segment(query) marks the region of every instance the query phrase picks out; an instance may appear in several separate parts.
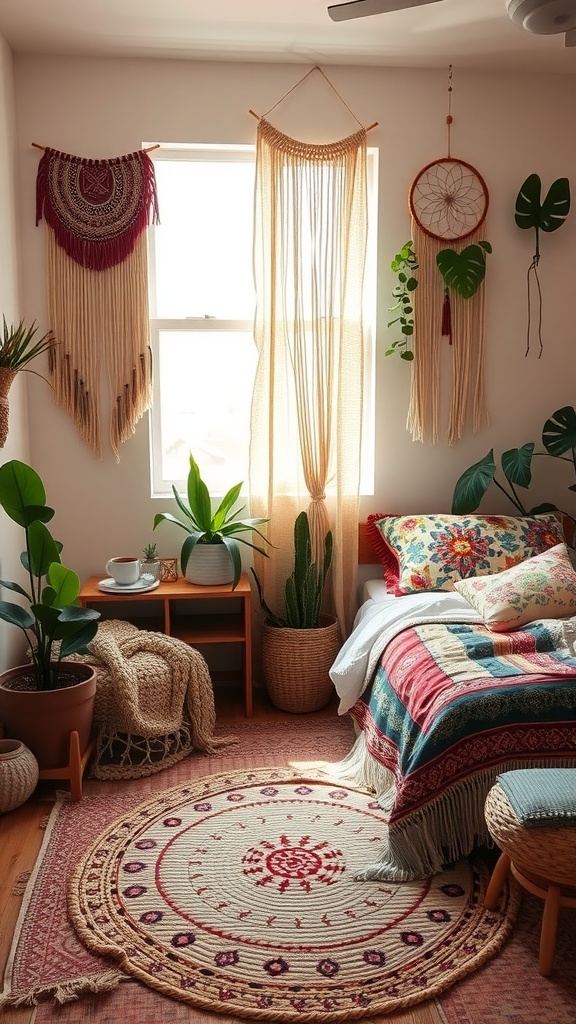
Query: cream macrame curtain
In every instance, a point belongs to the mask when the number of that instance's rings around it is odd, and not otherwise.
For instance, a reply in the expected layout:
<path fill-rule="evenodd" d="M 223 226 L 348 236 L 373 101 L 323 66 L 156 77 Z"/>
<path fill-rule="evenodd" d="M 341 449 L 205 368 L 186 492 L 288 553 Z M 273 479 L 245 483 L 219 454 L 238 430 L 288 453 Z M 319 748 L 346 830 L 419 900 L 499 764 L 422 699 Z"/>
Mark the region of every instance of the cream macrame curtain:
<path fill-rule="evenodd" d="M 306 144 L 285 136 L 262 117 L 257 130 L 256 193 L 254 258 L 257 299 L 255 331 L 258 359 L 251 416 L 250 487 L 252 514 L 270 519 L 266 534 L 274 545 L 269 560 L 256 555 L 257 570 L 269 605 L 282 611 L 284 581 L 293 568 L 293 523 L 300 509 L 308 510 L 316 558 L 328 527 L 335 534 L 331 601 L 344 635 L 349 632 L 356 605 L 360 465 L 364 357 L 362 299 L 367 233 L 366 129 L 361 129 L 340 142 L 322 145 Z"/>

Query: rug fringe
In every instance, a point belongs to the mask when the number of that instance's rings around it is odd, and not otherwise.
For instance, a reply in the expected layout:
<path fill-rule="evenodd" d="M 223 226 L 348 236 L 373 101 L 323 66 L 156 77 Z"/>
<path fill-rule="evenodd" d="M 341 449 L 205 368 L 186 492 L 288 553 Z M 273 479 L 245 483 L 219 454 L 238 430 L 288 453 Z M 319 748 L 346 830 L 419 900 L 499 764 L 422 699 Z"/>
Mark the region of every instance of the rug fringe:
<path fill-rule="evenodd" d="M 0 995 L 0 1009 L 36 1006 L 41 1000 L 52 997 L 55 1004 L 64 1005 L 78 999 L 83 995 L 98 994 L 111 991 L 118 986 L 120 982 L 128 980 L 125 974 L 112 969 L 97 977 L 82 977 L 62 983 L 35 987 L 17 996 L 5 995 Z"/>
<path fill-rule="evenodd" d="M 15 881 L 12 890 L 12 895 L 17 896 L 22 896 L 26 889 L 27 884 L 31 876 L 31 870 L 26 870 L 21 872 Z"/>

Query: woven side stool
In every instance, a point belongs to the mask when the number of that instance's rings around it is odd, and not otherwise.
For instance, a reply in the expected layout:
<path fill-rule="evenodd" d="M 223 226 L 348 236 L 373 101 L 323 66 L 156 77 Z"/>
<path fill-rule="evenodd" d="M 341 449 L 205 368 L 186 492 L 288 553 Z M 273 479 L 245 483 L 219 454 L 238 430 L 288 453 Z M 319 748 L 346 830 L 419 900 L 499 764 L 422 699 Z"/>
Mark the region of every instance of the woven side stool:
<path fill-rule="evenodd" d="M 559 906 L 576 907 L 576 769 L 542 769 L 534 768 L 507 772 L 501 775 L 488 794 L 485 806 L 486 821 L 490 834 L 502 852 L 494 868 L 483 902 L 487 909 L 494 909 L 509 871 L 525 889 L 544 900 L 539 953 L 539 973 L 545 977 L 552 973 L 556 941 Z"/>

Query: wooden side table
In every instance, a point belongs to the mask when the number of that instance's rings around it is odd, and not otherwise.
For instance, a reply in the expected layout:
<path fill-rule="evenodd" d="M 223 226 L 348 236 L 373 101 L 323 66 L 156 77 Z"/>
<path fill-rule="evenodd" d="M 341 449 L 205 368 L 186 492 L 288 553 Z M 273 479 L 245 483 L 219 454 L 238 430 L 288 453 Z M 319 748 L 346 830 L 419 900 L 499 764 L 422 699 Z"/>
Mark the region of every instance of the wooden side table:
<path fill-rule="evenodd" d="M 115 617 L 127 620 L 143 628 L 151 628 L 182 640 L 192 646 L 227 644 L 240 644 L 242 648 L 242 674 L 246 717 L 251 717 L 253 712 L 252 681 L 251 591 L 248 574 L 243 574 L 236 589 L 232 591 L 231 584 L 215 586 L 202 586 L 191 583 L 181 576 L 177 581 L 163 582 L 155 589 L 139 594 L 119 594 L 102 591 L 97 587 L 103 576 L 92 576 L 83 585 L 79 598 L 82 607 L 93 607 L 109 604 L 115 605 Z M 229 678 L 229 673 L 213 672 L 213 678 Z M 204 603 L 215 606 L 208 611 L 201 607 Z M 143 605 L 147 606 L 146 618 L 142 615 Z"/>

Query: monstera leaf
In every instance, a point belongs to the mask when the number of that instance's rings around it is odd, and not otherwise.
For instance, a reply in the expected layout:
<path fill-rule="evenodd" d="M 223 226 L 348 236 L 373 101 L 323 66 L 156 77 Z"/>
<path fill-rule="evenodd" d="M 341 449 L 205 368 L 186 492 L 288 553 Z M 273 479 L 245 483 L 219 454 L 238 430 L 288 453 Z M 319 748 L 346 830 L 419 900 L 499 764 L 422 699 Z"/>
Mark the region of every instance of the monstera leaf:
<path fill-rule="evenodd" d="M 459 252 L 452 249 L 441 250 L 436 257 L 437 264 L 446 286 L 462 298 L 467 299 L 474 295 L 484 279 L 486 270 L 485 253 L 492 253 L 492 248 L 489 242 L 481 241 L 476 244 L 471 244 Z"/>
<path fill-rule="evenodd" d="M 452 515 L 463 515 L 475 511 L 478 507 L 485 493 L 492 482 L 496 469 L 493 451 L 492 449 L 483 459 L 468 468 L 457 481 L 454 491 L 452 505 Z"/>
<path fill-rule="evenodd" d="M 535 173 L 528 176 L 521 188 L 516 200 L 515 219 L 517 226 L 522 229 L 535 228 L 538 235 L 539 230 L 550 232 L 557 230 L 564 222 L 570 210 L 570 188 L 568 178 L 562 177 L 553 182 L 543 202 L 541 202 L 541 178 Z"/>
<path fill-rule="evenodd" d="M 567 406 L 556 411 L 544 424 L 542 435 L 542 442 L 547 452 L 553 456 L 560 457 L 569 451 L 576 452 L 576 412 L 573 407 Z"/>

